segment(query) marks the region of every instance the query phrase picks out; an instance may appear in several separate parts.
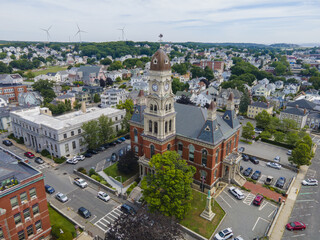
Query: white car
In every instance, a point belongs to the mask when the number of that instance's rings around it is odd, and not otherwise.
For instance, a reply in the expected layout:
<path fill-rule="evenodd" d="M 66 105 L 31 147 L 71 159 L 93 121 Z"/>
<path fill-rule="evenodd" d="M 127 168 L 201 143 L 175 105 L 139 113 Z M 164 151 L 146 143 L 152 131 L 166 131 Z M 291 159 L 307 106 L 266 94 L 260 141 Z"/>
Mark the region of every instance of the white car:
<path fill-rule="evenodd" d="M 78 160 L 74 159 L 68 159 L 67 158 L 66 163 L 71 164 L 77 164 L 78 162 Z"/>
<path fill-rule="evenodd" d="M 241 237 L 239 236 L 233 239 L 234 240 L 245 240 Z"/>
<path fill-rule="evenodd" d="M 232 229 L 231 228 L 227 228 L 223 230 L 216 234 L 214 238 L 216 240 L 226 240 L 232 237 L 233 235 Z"/>
<path fill-rule="evenodd" d="M 64 202 L 68 201 L 68 197 L 65 195 L 59 192 L 58 192 L 55 197 L 56 197 L 56 199 L 64 203 Z"/>
<path fill-rule="evenodd" d="M 230 187 L 229 190 L 229 192 L 233 195 L 238 199 L 240 200 L 244 198 L 244 195 L 241 190 L 238 189 L 234 187 Z"/>
<path fill-rule="evenodd" d="M 73 159 L 78 161 L 82 161 L 86 158 L 82 155 L 78 155 L 73 158 Z"/>
<path fill-rule="evenodd" d="M 74 181 L 74 183 L 78 186 L 82 188 L 84 188 L 88 186 L 87 181 L 86 183 L 83 179 L 79 178 L 75 178 Z"/>
<path fill-rule="evenodd" d="M 277 156 L 272 160 L 276 162 L 280 162 L 280 156 Z"/>
<path fill-rule="evenodd" d="M 302 181 L 302 185 L 307 186 L 317 186 L 318 184 L 318 180 L 314 179 L 306 179 L 308 180 L 304 180 Z"/>
<path fill-rule="evenodd" d="M 287 153 L 287 155 L 292 155 L 292 150 L 288 150 Z"/>
<path fill-rule="evenodd" d="M 273 168 L 277 169 L 281 169 L 282 166 L 280 164 L 272 162 L 268 162 L 266 165 Z"/>
<path fill-rule="evenodd" d="M 110 200 L 110 196 L 106 193 L 102 191 L 99 191 L 97 197 L 98 195 L 98 199 L 99 198 L 106 202 Z"/>

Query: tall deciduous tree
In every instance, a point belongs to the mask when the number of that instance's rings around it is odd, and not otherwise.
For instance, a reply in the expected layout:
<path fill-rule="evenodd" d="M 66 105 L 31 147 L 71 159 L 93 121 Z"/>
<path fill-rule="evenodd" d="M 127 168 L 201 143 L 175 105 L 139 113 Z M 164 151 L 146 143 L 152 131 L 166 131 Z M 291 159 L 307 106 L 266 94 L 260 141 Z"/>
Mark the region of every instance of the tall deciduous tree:
<path fill-rule="evenodd" d="M 192 198 L 191 184 L 193 181 L 193 176 L 196 170 L 193 166 L 187 165 L 186 161 L 181 159 L 180 155 L 174 151 L 168 151 L 161 155 L 159 154 L 153 156 L 149 163 L 150 167 L 155 170 L 155 174 L 148 174 L 142 181 L 143 196 L 148 205 L 148 208 L 153 212 L 157 211 L 167 216 L 174 216 L 179 219 L 182 219 L 190 208 L 190 201 Z"/>
<path fill-rule="evenodd" d="M 298 167 L 304 165 L 308 165 L 308 167 L 311 163 L 311 150 L 309 146 L 305 143 L 299 143 L 296 148 L 292 151 L 292 156 L 288 158 L 290 162 L 296 164 Z"/>
<path fill-rule="evenodd" d="M 93 99 L 95 103 L 97 103 L 101 101 L 100 95 L 97 93 L 94 95 L 94 99 Z"/>
<path fill-rule="evenodd" d="M 246 139 L 247 140 L 252 138 L 252 135 L 253 137 L 255 133 L 254 131 L 254 127 L 251 122 L 247 122 L 247 123 L 244 127 L 243 125 L 242 133 L 242 137 Z"/>
<path fill-rule="evenodd" d="M 255 118 L 256 122 L 256 126 L 259 128 L 263 128 L 263 129 L 267 127 L 265 126 L 268 126 L 270 122 L 271 118 L 271 116 L 267 111 L 263 110 L 261 113 L 257 114 Z"/>
<path fill-rule="evenodd" d="M 138 166 L 139 168 L 138 162 L 138 158 L 135 153 L 131 150 L 132 151 L 128 151 L 127 153 L 120 157 L 119 161 L 118 162 L 117 167 L 119 171 L 125 174 L 129 174 L 134 172 L 138 172 Z"/>
<path fill-rule="evenodd" d="M 128 113 L 132 114 L 134 110 L 134 105 L 132 99 L 126 99 L 125 102 L 120 101 L 119 104 L 118 103 L 116 107 L 119 109 L 125 109 L 127 113 Z"/>
<path fill-rule="evenodd" d="M 99 142 L 102 144 L 106 143 L 109 139 L 110 140 L 114 133 L 113 124 L 112 119 L 111 119 L 104 115 L 102 115 L 98 118 L 99 132 Z"/>
<path fill-rule="evenodd" d="M 167 217 L 161 214 L 157 213 L 151 213 L 144 208 L 140 208 L 136 215 L 129 215 L 123 214 L 118 217 L 114 222 L 108 226 L 111 229 L 106 233 L 106 238 L 110 240 L 135 240 L 133 239 L 146 240 L 152 239 L 155 240 L 165 240 L 170 239 L 175 240 L 182 239 L 182 233 L 178 224 L 173 217 Z"/>
<path fill-rule="evenodd" d="M 98 121 L 94 120 L 92 120 L 82 124 L 83 136 L 85 141 L 88 145 L 89 150 L 90 149 L 94 149 L 98 147 L 99 143 L 99 128 Z"/>
<path fill-rule="evenodd" d="M 250 103 L 250 98 L 249 93 L 248 91 L 244 91 L 243 95 L 242 95 L 240 100 L 239 111 L 242 113 L 246 113 L 249 105 Z"/>

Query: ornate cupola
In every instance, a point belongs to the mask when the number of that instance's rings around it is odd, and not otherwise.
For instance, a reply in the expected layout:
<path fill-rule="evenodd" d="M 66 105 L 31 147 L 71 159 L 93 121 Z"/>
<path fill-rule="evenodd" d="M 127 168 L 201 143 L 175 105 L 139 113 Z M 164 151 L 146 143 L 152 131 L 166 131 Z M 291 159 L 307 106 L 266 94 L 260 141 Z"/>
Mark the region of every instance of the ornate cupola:
<path fill-rule="evenodd" d="M 227 103 L 226 111 L 225 112 L 223 116 L 223 120 L 232 128 L 235 128 L 239 126 L 240 124 L 234 109 L 234 96 L 232 92 L 230 92 L 229 97 Z"/>

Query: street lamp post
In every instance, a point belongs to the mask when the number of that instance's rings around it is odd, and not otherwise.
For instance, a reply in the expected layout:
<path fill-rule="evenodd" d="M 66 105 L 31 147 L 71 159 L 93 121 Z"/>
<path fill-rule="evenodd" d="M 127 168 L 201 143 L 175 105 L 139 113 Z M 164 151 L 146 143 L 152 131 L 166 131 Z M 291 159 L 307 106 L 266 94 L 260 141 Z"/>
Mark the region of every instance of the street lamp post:
<path fill-rule="evenodd" d="M 117 176 L 116 178 L 120 177 L 121 185 L 121 196 L 122 194 L 122 186 L 123 188 L 122 180 L 122 176 Z"/>

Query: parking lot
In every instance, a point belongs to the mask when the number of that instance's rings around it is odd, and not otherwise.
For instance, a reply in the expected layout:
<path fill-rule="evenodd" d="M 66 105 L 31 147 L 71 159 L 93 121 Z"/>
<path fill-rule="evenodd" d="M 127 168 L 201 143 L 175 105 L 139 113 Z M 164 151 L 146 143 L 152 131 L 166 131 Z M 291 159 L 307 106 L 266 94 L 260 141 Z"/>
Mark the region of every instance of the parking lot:
<path fill-rule="evenodd" d="M 297 173 L 285 168 L 281 168 L 280 170 L 269 167 L 268 167 L 264 161 L 260 161 L 259 164 L 253 164 L 252 162 L 248 161 L 241 160 L 240 164 L 243 168 L 242 172 L 249 167 L 253 169 L 253 172 L 257 170 L 261 171 L 261 176 L 257 182 L 263 184 L 268 176 L 272 176 L 274 178 L 273 183 L 273 187 L 279 177 L 284 177 L 286 178 L 286 182 L 283 188 L 283 190 L 287 190 L 289 186 L 290 179 L 295 176 L 297 175 Z"/>
<path fill-rule="evenodd" d="M 229 227 L 233 230 L 234 237 L 240 236 L 244 239 L 252 239 L 256 237 L 260 237 L 264 235 L 271 221 L 277 207 L 277 206 L 270 202 L 263 200 L 260 206 L 256 206 L 251 203 L 256 196 L 251 193 L 242 191 L 246 197 L 242 200 L 239 200 L 229 193 L 228 190 L 230 186 L 228 186 L 217 198 L 216 200 L 226 212 L 227 215 L 219 227 L 217 232 Z"/>

